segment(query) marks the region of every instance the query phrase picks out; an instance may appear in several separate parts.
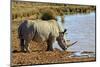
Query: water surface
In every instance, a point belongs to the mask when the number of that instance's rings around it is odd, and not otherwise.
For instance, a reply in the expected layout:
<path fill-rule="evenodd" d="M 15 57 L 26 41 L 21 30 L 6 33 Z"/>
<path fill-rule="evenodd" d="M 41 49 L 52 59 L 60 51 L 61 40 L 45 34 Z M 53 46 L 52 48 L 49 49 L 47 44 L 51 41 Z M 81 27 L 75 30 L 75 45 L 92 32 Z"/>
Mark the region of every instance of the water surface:
<path fill-rule="evenodd" d="M 70 40 L 73 41 L 78 41 L 78 43 L 74 45 L 73 46 L 68 48 L 68 50 L 75 51 L 91 51 L 95 52 L 95 14 L 93 11 L 92 13 L 86 14 L 81 14 L 69 15 L 65 15 L 64 19 L 64 23 L 63 24 L 64 28 L 67 28 L 68 29 L 67 33 L 68 32 L 67 36 L 65 38 Z M 60 48 L 58 46 L 58 45 L 53 46 L 56 47 Z"/>

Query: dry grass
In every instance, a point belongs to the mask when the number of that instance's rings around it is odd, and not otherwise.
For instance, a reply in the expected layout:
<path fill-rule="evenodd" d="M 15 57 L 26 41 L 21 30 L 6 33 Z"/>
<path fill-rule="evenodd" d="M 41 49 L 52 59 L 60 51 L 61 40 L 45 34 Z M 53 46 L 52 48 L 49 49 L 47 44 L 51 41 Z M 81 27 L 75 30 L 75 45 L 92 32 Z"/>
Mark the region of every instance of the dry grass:
<path fill-rule="evenodd" d="M 18 21 L 26 18 L 27 17 L 29 19 L 41 19 L 41 15 L 42 16 L 45 11 L 46 13 L 46 11 L 51 13 L 52 16 L 53 17 L 49 19 L 53 19 L 52 18 L 54 19 L 54 17 L 58 15 L 63 16 L 65 13 L 66 15 L 69 14 L 84 13 L 88 13 L 92 11 L 95 11 L 95 6 L 87 6 L 83 5 L 85 6 L 77 5 L 72 5 L 60 4 L 46 3 L 41 3 L 29 2 L 25 2 L 15 1 L 13 2 L 12 3 L 12 19 Z"/>

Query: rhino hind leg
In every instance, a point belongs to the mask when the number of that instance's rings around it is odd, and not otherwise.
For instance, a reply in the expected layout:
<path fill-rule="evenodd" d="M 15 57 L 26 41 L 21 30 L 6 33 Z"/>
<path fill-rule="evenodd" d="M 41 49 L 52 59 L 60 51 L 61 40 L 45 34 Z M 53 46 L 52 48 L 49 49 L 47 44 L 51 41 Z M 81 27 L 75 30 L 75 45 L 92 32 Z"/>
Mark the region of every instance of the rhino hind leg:
<path fill-rule="evenodd" d="M 27 41 L 25 41 L 25 48 L 26 52 L 29 52 L 28 45 L 29 42 Z"/>
<path fill-rule="evenodd" d="M 22 52 L 24 52 L 24 39 L 20 39 L 20 47 Z"/>

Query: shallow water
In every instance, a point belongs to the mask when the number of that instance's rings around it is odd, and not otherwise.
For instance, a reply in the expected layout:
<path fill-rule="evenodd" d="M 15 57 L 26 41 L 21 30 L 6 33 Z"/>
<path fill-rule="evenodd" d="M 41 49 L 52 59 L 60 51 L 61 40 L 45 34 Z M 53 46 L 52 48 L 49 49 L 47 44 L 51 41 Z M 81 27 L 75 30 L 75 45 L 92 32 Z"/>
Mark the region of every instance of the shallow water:
<path fill-rule="evenodd" d="M 67 39 L 73 41 L 77 41 L 79 42 L 74 45 L 68 48 L 68 50 L 75 51 L 91 51 L 95 52 L 95 22 L 96 24 L 95 19 L 95 14 L 93 11 L 92 13 L 86 14 L 81 14 L 69 15 L 65 15 L 64 18 L 64 23 L 63 24 L 64 28 L 67 28 L 67 32 L 68 32 L 67 36 L 64 37 Z M 57 45 L 53 46 L 59 48 L 59 46 Z"/>

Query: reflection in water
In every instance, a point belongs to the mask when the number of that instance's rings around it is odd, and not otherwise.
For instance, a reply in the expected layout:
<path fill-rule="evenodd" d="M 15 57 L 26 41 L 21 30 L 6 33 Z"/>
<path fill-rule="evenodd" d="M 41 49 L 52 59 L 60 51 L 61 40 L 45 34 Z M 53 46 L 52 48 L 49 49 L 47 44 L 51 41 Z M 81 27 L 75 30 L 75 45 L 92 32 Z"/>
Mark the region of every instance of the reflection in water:
<path fill-rule="evenodd" d="M 64 24 L 63 22 L 64 28 L 67 28 L 68 29 L 68 33 L 66 37 L 68 39 L 72 41 L 78 41 L 78 43 L 74 45 L 73 46 L 68 48 L 68 50 L 70 50 L 74 51 L 72 50 L 77 51 L 91 51 L 95 52 L 95 13 L 92 13 L 88 14 L 84 14 L 70 15 L 65 15 L 64 20 Z M 53 47 L 59 47 L 57 45 Z"/>

